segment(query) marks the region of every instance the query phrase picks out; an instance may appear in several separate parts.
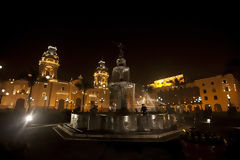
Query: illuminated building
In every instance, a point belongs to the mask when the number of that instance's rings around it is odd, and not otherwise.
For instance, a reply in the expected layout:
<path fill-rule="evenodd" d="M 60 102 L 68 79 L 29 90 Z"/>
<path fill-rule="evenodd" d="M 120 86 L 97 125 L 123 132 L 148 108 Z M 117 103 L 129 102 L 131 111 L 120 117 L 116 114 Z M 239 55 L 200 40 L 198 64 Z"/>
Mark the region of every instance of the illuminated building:
<path fill-rule="evenodd" d="M 179 83 L 183 83 L 184 82 L 184 78 L 182 73 L 181 75 L 178 75 L 162 79 L 160 79 L 153 82 L 155 83 L 149 85 L 152 86 L 154 88 L 158 88 L 170 86 L 174 86 L 176 81 L 176 79 Z"/>
<path fill-rule="evenodd" d="M 94 77 L 94 83 L 93 81 L 94 88 L 91 88 L 87 90 L 86 103 L 86 110 L 89 111 L 94 103 L 96 105 L 98 106 L 98 111 L 107 112 L 109 109 L 109 102 L 110 94 L 108 86 L 108 79 L 109 77 L 108 70 L 105 65 L 105 62 L 101 60 L 97 63 L 99 64 L 95 71 L 93 75 Z"/>
<path fill-rule="evenodd" d="M 57 50 L 57 48 L 55 47 L 49 46 L 47 51 L 43 53 L 41 60 L 39 62 L 39 78 L 44 78 L 48 77 L 49 81 L 53 81 L 57 82 L 57 71 L 59 66 L 59 58 L 56 52 Z"/>
<path fill-rule="evenodd" d="M 190 105 L 194 107 L 198 106 L 201 109 L 205 110 L 206 107 L 211 107 L 213 111 L 218 112 L 224 111 L 225 113 L 228 109 L 228 106 L 231 104 L 236 107 L 237 111 L 240 111 L 240 89 L 239 84 L 237 80 L 232 74 L 227 74 L 223 75 L 219 75 L 211 77 L 196 80 L 190 83 L 187 83 L 183 85 L 180 85 L 180 88 L 174 89 L 176 87 L 169 86 L 167 85 L 159 87 L 154 87 L 154 85 L 148 85 L 153 87 L 152 93 L 149 93 L 151 98 L 156 99 L 160 96 L 161 98 L 165 96 L 165 101 L 170 105 L 175 107 L 175 109 L 182 108 L 187 111 Z M 169 79 L 170 78 L 166 78 L 162 80 Z M 172 98 L 175 96 L 177 98 Z"/>
<path fill-rule="evenodd" d="M 200 94 L 202 101 L 202 106 L 204 110 L 206 106 L 210 106 L 211 107 L 213 111 L 218 111 L 216 112 L 223 111 L 227 111 L 230 102 L 236 107 L 237 111 L 240 111 L 240 95 L 239 84 L 238 82 L 232 74 L 227 74 L 223 75 L 219 75 L 212 77 L 196 80 L 191 84 L 200 88 Z M 229 97 L 230 99 L 227 98 Z"/>
<path fill-rule="evenodd" d="M 59 62 L 59 58 L 57 54 L 57 48 L 55 47 L 49 46 L 47 51 L 43 53 L 43 54 L 39 63 L 39 74 L 37 80 L 32 88 L 32 94 L 30 98 L 32 107 L 43 107 L 60 110 L 67 109 L 72 110 L 78 107 L 83 107 L 83 90 L 79 90 L 76 86 L 77 83 L 82 83 L 82 76 L 79 76 L 78 79 L 72 80 L 68 82 L 60 81 L 57 78 L 58 67 L 60 66 Z M 109 75 L 104 61 L 100 60 L 98 64 L 99 64 L 94 73 L 94 88 L 88 88 L 85 93 L 84 107 L 84 111 L 89 111 L 92 104 L 98 105 L 98 110 L 104 112 L 109 110 L 109 99 L 110 95 L 108 85 L 108 81 Z M 5 92 L 0 92 L 1 99 L 0 108 L 14 108 L 18 100 L 23 99 L 25 104 L 25 109 L 27 106 L 28 96 L 30 92 L 30 88 L 28 85 L 28 81 L 23 79 L 17 80 L 11 80 L 10 80 L 0 84 L 0 89 Z"/>
<path fill-rule="evenodd" d="M 101 61 L 98 62 L 99 65 L 94 73 L 94 88 L 103 89 L 108 89 L 108 79 L 109 75 L 107 71 L 107 69 L 105 65 L 105 62 L 101 60 Z"/>
<path fill-rule="evenodd" d="M 39 75 L 35 83 L 32 88 L 32 94 L 30 98 L 31 102 L 30 102 L 32 107 L 44 107 L 48 108 L 61 110 L 66 109 L 70 109 L 70 110 L 74 109 L 79 102 L 82 98 L 82 94 L 75 85 L 77 80 L 72 81 L 68 82 L 60 81 L 57 78 L 57 73 L 59 65 L 59 58 L 57 54 L 57 48 L 55 47 L 49 46 L 47 51 L 43 53 L 43 54 L 39 63 Z M 28 96 L 30 92 L 30 88 L 28 85 L 28 81 L 24 79 L 17 80 L 9 79 L 9 81 L 6 81 L 1 84 L 0 89 L 5 91 L 5 93 L 1 93 L 1 99 L 0 108 L 14 108 L 18 100 L 23 99 L 25 102 L 25 109 L 27 106 Z"/>

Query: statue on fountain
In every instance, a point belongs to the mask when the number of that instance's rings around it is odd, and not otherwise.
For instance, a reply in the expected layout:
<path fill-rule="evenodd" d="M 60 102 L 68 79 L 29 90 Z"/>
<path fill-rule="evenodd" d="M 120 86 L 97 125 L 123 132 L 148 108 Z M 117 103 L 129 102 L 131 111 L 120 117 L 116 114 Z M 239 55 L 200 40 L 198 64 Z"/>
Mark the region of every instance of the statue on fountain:
<path fill-rule="evenodd" d="M 135 84 L 130 82 L 130 68 L 126 66 L 126 60 L 123 55 L 124 53 L 123 49 L 124 47 L 122 43 L 118 43 L 117 46 L 119 48 L 119 52 L 120 52 L 117 60 L 116 61 L 117 66 L 113 68 L 112 75 L 112 79 L 109 85 L 109 88 L 111 92 L 110 97 L 110 105 L 115 106 L 116 106 L 116 111 L 123 112 L 123 111 L 126 112 L 127 111 L 134 112 L 134 108 L 135 88 Z"/>

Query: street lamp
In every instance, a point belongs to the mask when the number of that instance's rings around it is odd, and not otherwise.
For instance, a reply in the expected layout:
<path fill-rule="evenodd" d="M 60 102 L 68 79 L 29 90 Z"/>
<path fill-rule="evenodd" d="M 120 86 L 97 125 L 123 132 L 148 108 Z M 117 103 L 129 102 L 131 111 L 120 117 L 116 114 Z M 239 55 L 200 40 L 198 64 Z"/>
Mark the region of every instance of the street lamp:
<path fill-rule="evenodd" d="M 46 79 L 50 79 L 50 76 L 48 75 L 47 74 Z"/>
<path fill-rule="evenodd" d="M 229 102 L 228 106 L 230 107 L 231 103 L 230 98 L 231 98 L 229 94 L 227 94 L 227 98 Z"/>
<path fill-rule="evenodd" d="M 0 65 L 0 69 L 4 68 L 2 67 L 4 66 Z"/>
<path fill-rule="evenodd" d="M 65 101 L 66 101 L 66 110 L 68 107 L 69 99 L 67 97 Z"/>
<path fill-rule="evenodd" d="M 104 102 L 104 98 L 100 98 L 99 100 L 101 103 L 101 112 L 102 110 L 102 103 Z"/>
<path fill-rule="evenodd" d="M 228 98 L 230 104 L 230 98 L 231 98 L 229 94 L 227 94 L 227 98 Z"/>

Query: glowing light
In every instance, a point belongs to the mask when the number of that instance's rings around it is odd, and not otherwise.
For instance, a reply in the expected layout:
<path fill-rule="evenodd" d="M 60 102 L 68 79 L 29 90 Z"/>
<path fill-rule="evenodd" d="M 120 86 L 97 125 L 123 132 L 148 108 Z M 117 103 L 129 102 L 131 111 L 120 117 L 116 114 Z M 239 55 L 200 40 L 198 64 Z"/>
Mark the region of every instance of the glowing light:
<path fill-rule="evenodd" d="M 33 121 L 31 120 L 33 119 L 32 115 L 28 115 L 28 117 L 27 115 L 25 119 L 26 121 L 27 122 Z"/>
<path fill-rule="evenodd" d="M 5 89 L 2 89 L 3 94 L 5 91 Z"/>
<path fill-rule="evenodd" d="M 230 99 L 231 98 L 229 94 L 227 94 L 227 98 Z"/>
<path fill-rule="evenodd" d="M 47 74 L 46 79 L 50 79 L 50 76 L 48 75 Z"/>
<path fill-rule="evenodd" d="M 1 64 L 0 67 L 1 70 L 3 68 Z"/>
<path fill-rule="evenodd" d="M 100 102 L 104 102 L 104 98 L 100 98 L 99 100 Z"/>
<path fill-rule="evenodd" d="M 152 115 L 152 119 L 155 119 L 156 117 L 156 115 Z"/>
<path fill-rule="evenodd" d="M 47 96 L 46 97 L 45 95 L 44 100 L 47 100 Z"/>
<path fill-rule="evenodd" d="M 129 121 L 129 116 L 124 116 L 124 121 L 127 122 Z"/>
<path fill-rule="evenodd" d="M 184 132 L 186 132 L 186 130 L 184 129 L 181 130 Z"/>
<path fill-rule="evenodd" d="M 6 91 L 6 95 L 9 95 L 8 91 L 7 93 Z"/>
<path fill-rule="evenodd" d="M 207 119 L 207 123 L 210 123 L 211 121 L 211 119 Z"/>
<path fill-rule="evenodd" d="M 32 77 L 32 74 L 28 74 L 28 77 Z"/>

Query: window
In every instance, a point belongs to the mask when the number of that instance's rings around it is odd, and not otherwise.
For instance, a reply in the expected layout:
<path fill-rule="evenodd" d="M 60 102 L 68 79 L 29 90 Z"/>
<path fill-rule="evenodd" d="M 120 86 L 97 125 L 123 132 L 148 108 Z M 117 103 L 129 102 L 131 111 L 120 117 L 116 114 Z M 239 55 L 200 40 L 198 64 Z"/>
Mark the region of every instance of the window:
<path fill-rule="evenodd" d="M 64 87 L 62 87 L 62 92 L 64 89 Z"/>
<path fill-rule="evenodd" d="M 216 89 L 214 88 L 213 87 L 212 92 L 216 92 Z"/>
<path fill-rule="evenodd" d="M 225 91 L 229 91 L 229 87 L 225 87 Z"/>
<path fill-rule="evenodd" d="M 214 100 L 217 100 L 219 98 L 216 96 L 214 96 Z"/>
<path fill-rule="evenodd" d="M 206 96 L 203 98 L 206 100 L 208 100 L 208 97 Z"/>
<path fill-rule="evenodd" d="M 222 80 L 224 81 L 222 82 L 226 84 L 228 82 L 226 80 Z"/>
<path fill-rule="evenodd" d="M 44 88 L 47 88 L 47 84 L 44 84 Z"/>
<path fill-rule="evenodd" d="M 205 86 L 204 82 L 203 84 L 202 82 L 202 86 Z"/>
<path fill-rule="evenodd" d="M 207 92 L 207 90 L 204 89 L 203 92 L 205 95 Z"/>
<path fill-rule="evenodd" d="M 211 82 L 211 85 L 214 85 L 214 82 Z"/>

